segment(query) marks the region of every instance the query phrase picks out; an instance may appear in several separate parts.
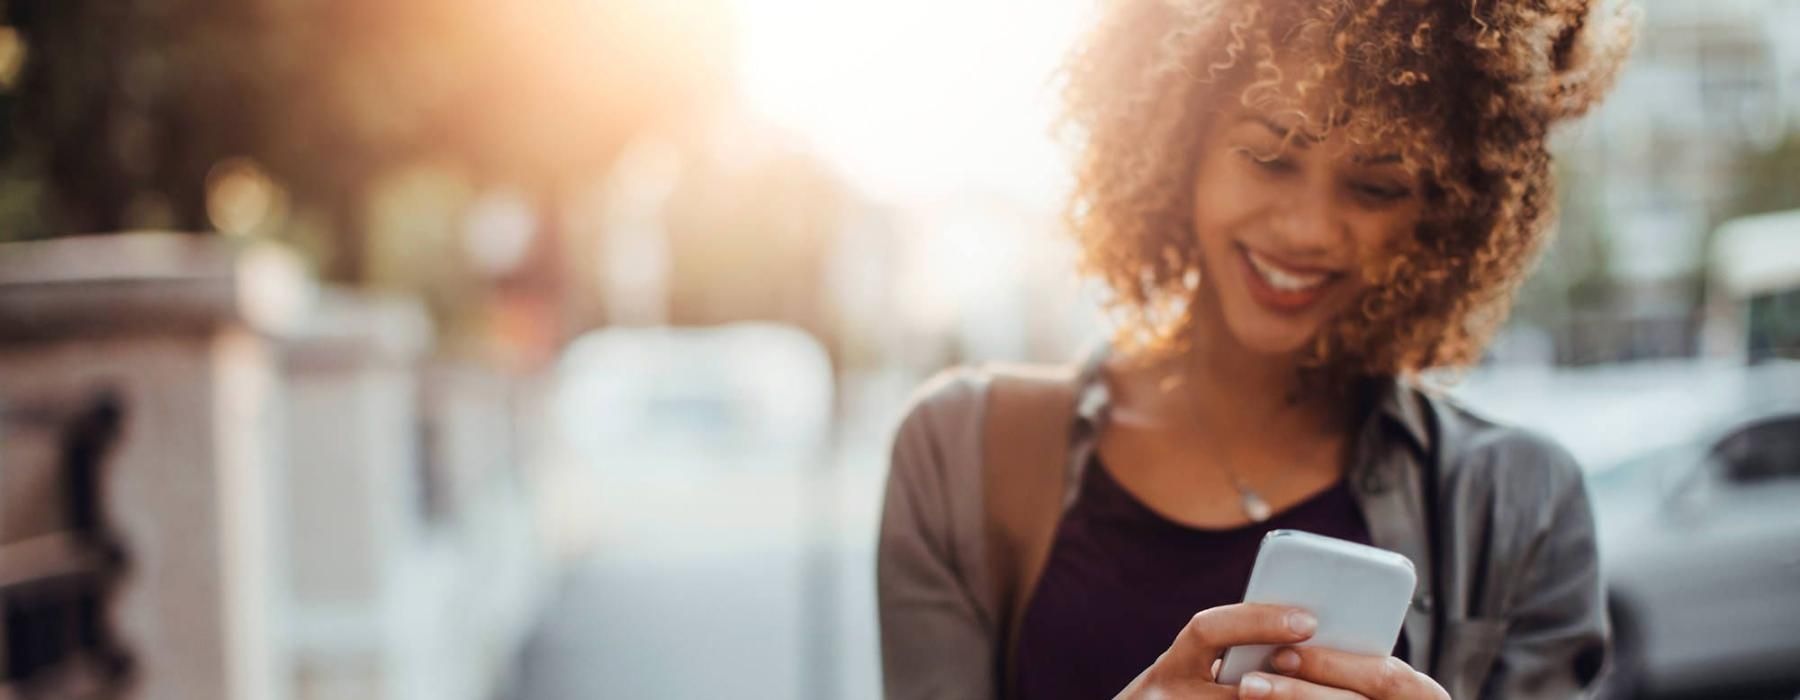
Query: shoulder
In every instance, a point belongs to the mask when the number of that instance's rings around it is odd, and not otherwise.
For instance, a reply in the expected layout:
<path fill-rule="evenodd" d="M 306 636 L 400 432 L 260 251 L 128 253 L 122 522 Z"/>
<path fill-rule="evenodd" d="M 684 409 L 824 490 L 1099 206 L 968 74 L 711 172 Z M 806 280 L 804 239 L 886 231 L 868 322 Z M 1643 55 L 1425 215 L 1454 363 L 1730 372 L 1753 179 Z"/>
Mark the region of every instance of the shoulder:
<path fill-rule="evenodd" d="M 896 434 L 896 441 L 919 439 L 940 442 L 977 429 L 981 422 L 988 376 L 980 370 L 969 367 L 955 367 L 941 371 L 916 388 L 906 403 Z"/>
<path fill-rule="evenodd" d="M 928 414 L 939 414 L 947 412 L 966 412 L 979 406 L 989 377 L 986 371 L 970 366 L 958 366 L 942 370 L 928 379 L 914 390 L 908 402 L 907 419 Z"/>
<path fill-rule="evenodd" d="M 1555 439 L 1536 431 L 1492 419 L 1450 397 L 1422 394 L 1434 417 L 1435 437 L 1440 443 L 1439 473 L 1443 488 L 1458 491 L 1464 497 L 1481 497 L 1512 512 L 1545 511 L 1572 498 L 1584 498 L 1582 469 L 1573 455 Z"/>
<path fill-rule="evenodd" d="M 1066 365 L 991 364 L 978 367 L 959 366 L 939 372 L 915 391 L 905 407 L 896 435 L 897 447 L 909 442 L 926 442 L 978 449 L 991 394 L 998 392 L 993 401 L 1010 414 L 1023 419 L 1022 425 L 1036 426 L 1065 418 L 1062 414 L 1076 410 L 1072 402 L 1091 378 L 1081 367 Z M 964 450 L 958 453 L 974 457 L 975 453 Z"/>
<path fill-rule="evenodd" d="M 988 377 L 983 371 L 967 367 L 956 367 L 939 372 L 912 392 L 893 436 L 889 483 L 943 496 L 971 486 L 970 480 L 978 478 L 981 431 Z"/>

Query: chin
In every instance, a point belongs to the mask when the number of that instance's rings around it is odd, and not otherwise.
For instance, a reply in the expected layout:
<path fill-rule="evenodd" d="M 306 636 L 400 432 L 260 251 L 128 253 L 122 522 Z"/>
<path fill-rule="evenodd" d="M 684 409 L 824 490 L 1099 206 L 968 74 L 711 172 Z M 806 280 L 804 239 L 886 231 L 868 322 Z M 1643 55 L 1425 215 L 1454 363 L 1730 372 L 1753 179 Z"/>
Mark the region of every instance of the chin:
<path fill-rule="evenodd" d="M 1227 314 L 1226 327 L 1240 346 L 1258 354 L 1275 355 L 1295 354 L 1307 348 L 1318 332 L 1321 324 L 1311 319 L 1281 318 L 1249 309 L 1250 313 Z"/>
<path fill-rule="evenodd" d="M 1309 345 L 1314 335 L 1309 332 L 1301 334 L 1283 331 L 1233 331 L 1239 344 L 1252 352 L 1268 355 L 1285 355 L 1298 353 Z"/>

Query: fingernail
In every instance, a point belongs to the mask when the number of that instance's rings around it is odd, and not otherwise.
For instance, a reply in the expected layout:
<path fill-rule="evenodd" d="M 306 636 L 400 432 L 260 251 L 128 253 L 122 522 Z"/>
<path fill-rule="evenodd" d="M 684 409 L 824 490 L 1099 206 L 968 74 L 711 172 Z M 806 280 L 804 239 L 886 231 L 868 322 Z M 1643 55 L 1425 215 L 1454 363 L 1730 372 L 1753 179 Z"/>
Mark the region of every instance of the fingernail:
<path fill-rule="evenodd" d="M 1301 660 L 1297 652 L 1290 649 L 1283 649 L 1276 652 L 1272 658 L 1271 663 L 1274 668 L 1285 673 L 1291 673 L 1297 671 L 1300 666 Z"/>
<path fill-rule="evenodd" d="M 1239 686 L 1241 698 L 1263 698 L 1268 696 L 1272 690 L 1271 681 L 1254 674 L 1244 676 Z"/>
<path fill-rule="evenodd" d="M 1294 611 L 1287 614 L 1287 625 L 1294 633 L 1302 635 L 1311 635 L 1317 627 L 1317 620 L 1313 615 L 1300 611 Z"/>

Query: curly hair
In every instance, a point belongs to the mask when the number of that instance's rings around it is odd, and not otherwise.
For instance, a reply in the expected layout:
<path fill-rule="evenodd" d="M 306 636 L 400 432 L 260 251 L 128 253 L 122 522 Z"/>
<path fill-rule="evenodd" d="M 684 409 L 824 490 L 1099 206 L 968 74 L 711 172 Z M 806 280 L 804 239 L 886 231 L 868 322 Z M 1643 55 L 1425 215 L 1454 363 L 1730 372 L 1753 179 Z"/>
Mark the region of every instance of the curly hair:
<path fill-rule="evenodd" d="M 1201 268 L 1193 227 L 1194 181 L 1202 137 L 1211 119 L 1229 106 L 1288 112 L 1315 135 L 1336 131 L 1358 143 L 1380 143 L 1395 149 L 1420 176 L 1424 216 L 1361 273 L 1368 284 L 1359 299 L 1318 333 L 1304 353 L 1305 364 L 1341 376 L 1402 374 L 1472 365 L 1508 311 L 1513 294 L 1549 237 L 1555 198 L 1546 139 L 1552 125 L 1585 114 L 1609 89 L 1632 44 L 1634 14 L 1622 4 L 1607 12 L 1593 6 L 1605 0 L 1109 0 L 1093 33 L 1072 53 L 1065 68 L 1065 126 L 1078 144 L 1075 185 L 1067 213 L 1084 271 L 1106 282 L 1119 323 L 1117 342 L 1139 350 L 1170 351 L 1186 345 Z"/>

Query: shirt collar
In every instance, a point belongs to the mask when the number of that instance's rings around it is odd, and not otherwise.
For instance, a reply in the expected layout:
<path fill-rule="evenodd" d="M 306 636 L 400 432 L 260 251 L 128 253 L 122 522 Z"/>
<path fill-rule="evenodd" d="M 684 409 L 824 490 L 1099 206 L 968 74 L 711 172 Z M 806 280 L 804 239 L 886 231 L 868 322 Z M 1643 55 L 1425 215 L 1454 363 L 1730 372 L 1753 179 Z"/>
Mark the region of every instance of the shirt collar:
<path fill-rule="evenodd" d="M 1412 440 L 1414 446 L 1423 454 L 1429 453 L 1431 446 L 1431 435 L 1424 409 L 1422 396 L 1402 377 L 1380 377 L 1376 381 L 1375 411 L 1401 429 L 1402 433 Z"/>

